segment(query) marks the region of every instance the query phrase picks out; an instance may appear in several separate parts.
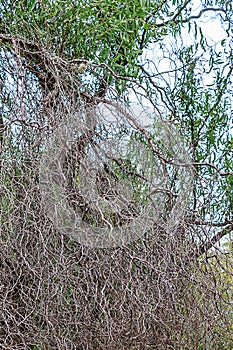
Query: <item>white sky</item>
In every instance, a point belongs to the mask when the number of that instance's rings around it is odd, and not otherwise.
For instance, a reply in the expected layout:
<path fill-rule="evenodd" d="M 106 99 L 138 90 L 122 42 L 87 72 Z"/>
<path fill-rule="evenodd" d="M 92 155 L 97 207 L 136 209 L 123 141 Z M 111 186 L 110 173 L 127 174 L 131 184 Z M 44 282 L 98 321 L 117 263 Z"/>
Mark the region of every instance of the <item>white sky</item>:
<path fill-rule="evenodd" d="M 222 52 L 222 58 L 223 62 L 226 58 L 224 51 L 225 50 L 229 53 L 231 46 L 233 49 L 233 32 L 231 38 L 227 37 L 226 28 L 227 30 L 227 24 L 223 22 L 224 14 L 223 12 L 210 11 L 203 13 L 199 19 L 193 19 L 202 30 L 203 35 L 206 40 L 208 45 L 213 48 L 215 52 Z M 176 62 L 172 63 L 170 57 L 170 53 L 171 47 L 175 47 L 179 48 L 191 45 L 196 42 L 193 32 L 188 33 L 188 24 L 182 28 L 182 32 L 180 38 L 173 38 L 170 36 L 164 39 L 164 51 L 158 49 L 157 44 L 151 44 L 148 50 L 143 54 L 142 63 L 149 62 L 145 67 L 148 71 L 156 72 L 153 66 L 153 61 L 160 72 L 165 72 L 175 68 Z M 201 0 L 194 0 L 195 6 L 193 6 L 194 10 L 190 15 L 198 15 L 202 9 Z M 208 75 L 206 73 L 204 79 L 204 83 L 206 86 L 212 82 L 213 77 L 212 73 Z M 173 84 L 174 80 L 172 74 L 164 74 L 164 77 L 169 83 Z M 210 53 L 208 50 L 205 55 L 206 60 L 208 61 L 210 57 Z M 229 97 L 231 100 L 232 110 L 233 108 L 233 98 Z M 220 43 L 225 39 L 226 41 L 224 46 Z M 233 134 L 233 124 L 229 133 Z"/>

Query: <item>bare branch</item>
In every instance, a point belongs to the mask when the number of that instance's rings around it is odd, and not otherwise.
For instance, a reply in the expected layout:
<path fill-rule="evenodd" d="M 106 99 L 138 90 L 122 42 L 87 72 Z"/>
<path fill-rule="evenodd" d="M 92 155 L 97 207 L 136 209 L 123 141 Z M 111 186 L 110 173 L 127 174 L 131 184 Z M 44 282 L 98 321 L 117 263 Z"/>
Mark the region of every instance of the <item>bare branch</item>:
<path fill-rule="evenodd" d="M 232 222 L 228 225 L 226 225 L 226 226 L 223 230 L 219 232 L 212 238 L 205 243 L 201 245 L 198 249 L 198 256 L 200 256 L 207 252 L 209 250 L 214 247 L 214 245 L 220 241 L 223 237 L 230 233 L 233 229 L 233 224 Z"/>
<path fill-rule="evenodd" d="M 179 20 L 177 19 L 183 10 L 187 5 L 189 2 L 190 4 L 190 0 L 183 5 L 181 10 L 174 15 L 171 19 L 161 23 L 154 25 L 157 27 L 162 27 L 167 25 L 170 23 L 175 22 L 176 24 L 181 23 L 187 23 L 194 19 L 197 19 L 201 17 L 203 13 L 212 11 L 217 12 L 222 12 L 226 13 L 226 10 L 220 7 L 214 8 L 216 7 L 208 7 L 200 11 L 199 14 L 191 16 L 185 19 L 181 19 Z"/>

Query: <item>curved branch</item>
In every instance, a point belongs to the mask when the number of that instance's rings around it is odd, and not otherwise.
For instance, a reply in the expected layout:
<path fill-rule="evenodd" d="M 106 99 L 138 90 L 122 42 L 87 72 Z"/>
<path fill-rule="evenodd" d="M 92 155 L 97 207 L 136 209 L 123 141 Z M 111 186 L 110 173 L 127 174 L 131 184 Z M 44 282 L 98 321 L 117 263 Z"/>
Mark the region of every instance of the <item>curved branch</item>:
<path fill-rule="evenodd" d="M 183 20 L 182 19 L 180 20 L 177 19 L 178 17 L 181 13 L 183 9 L 187 6 L 190 1 L 186 1 L 186 2 L 178 12 L 173 17 L 173 18 L 161 23 L 155 25 L 155 27 L 163 27 L 168 24 L 174 22 L 177 24 L 180 23 L 187 23 L 194 19 L 197 19 L 201 17 L 203 13 L 211 11 L 218 12 L 224 12 L 226 15 L 226 10 L 220 7 L 217 8 L 213 7 L 209 7 L 201 10 L 197 15 L 193 15 Z"/>
<path fill-rule="evenodd" d="M 213 7 L 209 7 L 204 9 L 203 9 L 200 11 L 198 15 L 195 15 L 191 16 L 185 20 L 183 21 L 182 22 L 182 23 L 186 23 L 193 19 L 197 19 L 201 17 L 203 13 L 211 11 L 218 12 L 224 12 L 226 15 L 226 10 L 224 10 L 224 9 L 220 7 L 218 8 Z"/>
<path fill-rule="evenodd" d="M 224 229 L 217 233 L 209 240 L 198 247 L 197 256 L 199 257 L 205 253 L 210 249 L 225 236 L 230 233 L 233 229 L 233 222 L 231 222 L 231 223 L 224 228 Z"/>

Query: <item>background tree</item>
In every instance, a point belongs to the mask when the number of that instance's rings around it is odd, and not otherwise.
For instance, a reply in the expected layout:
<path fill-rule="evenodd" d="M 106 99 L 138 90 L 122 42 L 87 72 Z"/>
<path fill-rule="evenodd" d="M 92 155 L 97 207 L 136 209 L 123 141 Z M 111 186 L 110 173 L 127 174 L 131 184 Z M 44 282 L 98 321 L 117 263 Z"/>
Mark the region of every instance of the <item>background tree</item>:
<path fill-rule="evenodd" d="M 217 245 L 223 237 L 231 237 L 233 222 L 232 188 L 233 184 L 232 163 L 232 110 L 231 99 L 232 51 L 231 46 L 232 4 L 224 0 L 202 1 L 197 5 L 191 1 L 102 1 L 18 0 L 1 2 L 0 99 L 1 191 L 0 226 L 1 306 L 0 342 L 3 349 L 205 349 L 228 349 L 232 347 L 232 315 L 230 310 L 232 275 L 232 249 Z M 163 215 L 150 226 L 145 225 L 144 235 L 132 243 L 109 249 L 94 249 L 80 244 L 58 230 L 44 209 L 39 188 L 39 166 L 49 140 L 61 126 L 69 125 L 70 117 L 80 124 L 75 140 L 64 156 L 64 186 L 69 205 L 81 215 L 84 223 L 97 227 L 124 227 L 147 204 L 149 183 L 145 176 L 159 164 L 166 173 L 167 181 L 161 196 L 169 198 L 163 206 Z M 111 159 L 101 167 L 102 185 L 107 184 L 115 190 L 100 195 L 105 198 L 106 211 L 101 211 L 80 194 L 81 179 L 85 178 L 84 155 L 108 135 L 140 143 L 143 150 L 150 152 L 153 162 L 145 169 L 140 169 L 130 152 L 123 158 Z M 177 169 L 163 139 L 158 136 L 158 121 L 166 122 L 181 133 L 188 144 L 192 145 L 193 192 L 183 217 L 168 228 L 172 206 L 179 205 Z M 133 187 L 132 196 L 121 212 L 112 214 L 109 193 L 114 197 L 116 185 L 123 182 Z M 225 35 L 221 42 L 211 42 L 202 30 L 200 19 L 211 17 L 218 18 Z M 107 125 L 106 110 L 117 115 L 115 128 Z M 135 112 L 134 102 L 148 117 L 150 128 Z"/>

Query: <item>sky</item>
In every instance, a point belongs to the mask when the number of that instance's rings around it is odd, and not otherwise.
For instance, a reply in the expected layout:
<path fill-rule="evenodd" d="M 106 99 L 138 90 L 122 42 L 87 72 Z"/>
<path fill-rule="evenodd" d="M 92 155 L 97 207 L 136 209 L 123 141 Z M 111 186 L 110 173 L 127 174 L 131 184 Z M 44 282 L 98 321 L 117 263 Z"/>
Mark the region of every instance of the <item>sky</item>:
<path fill-rule="evenodd" d="M 176 68 L 177 62 L 172 63 L 170 57 L 171 50 L 177 49 L 194 44 L 196 40 L 194 36 L 194 31 L 188 32 L 188 25 L 185 25 L 182 29 L 182 33 L 179 40 L 176 36 L 175 40 L 172 36 L 167 36 L 164 41 L 164 49 L 162 52 L 156 44 L 151 44 L 147 51 L 142 55 L 142 63 L 149 62 L 145 66 L 147 70 L 156 73 L 169 71 Z M 202 29 L 203 35 L 207 41 L 208 46 L 212 48 L 215 52 L 222 52 L 221 59 L 226 60 L 225 50 L 229 55 L 229 51 L 233 49 L 233 32 L 229 32 L 232 36 L 228 37 L 226 31 L 228 26 L 223 21 L 224 12 L 209 11 L 202 14 L 200 18 L 195 20 L 198 26 Z M 194 0 L 195 6 L 192 8 L 196 9 L 192 13 L 192 15 L 199 15 L 201 8 L 201 0 Z M 204 85 L 208 88 L 208 84 L 211 84 L 213 76 L 212 74 L 205 74 L 203 81 Z M 174 82 L 174 75 L 169 73 L 163 75 L 168 83 L 173 84 Z M 207 50 L 202 58 L 209 61 L 210 57 L 210 50 Z M 229 98 L 232 106 L 231 110 L 233 110 L 233 98 L 229 93 Z M 233 134 L 233 122 L 230 128 L 230 134 Z M 228 71 L 228 67 L 226 67 L 226 72 Z M 223 40 L 225 41 L 223 45 Z"/>

